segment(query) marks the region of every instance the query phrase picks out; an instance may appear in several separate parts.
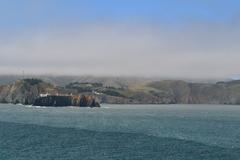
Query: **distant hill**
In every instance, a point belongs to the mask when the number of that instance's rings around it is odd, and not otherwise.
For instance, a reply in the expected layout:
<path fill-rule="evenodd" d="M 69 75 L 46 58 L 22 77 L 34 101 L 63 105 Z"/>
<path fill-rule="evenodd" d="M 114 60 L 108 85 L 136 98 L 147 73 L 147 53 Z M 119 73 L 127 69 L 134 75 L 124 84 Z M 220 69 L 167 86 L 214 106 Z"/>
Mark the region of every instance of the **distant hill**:
<path fill-rule="evenodd" d="M 36 98 L 42 93 L 56 94 L 77 95 L 86 95 L 96 97 L 96 99 L 102 103 L 121 104 L 240 104 L 240 81 L 235 81 L 211 83 L 196 83 L 177 80 L 167 80 L 157 81 L 148 79 L 120 78 L 104 78 L 100 79 L 94 78 L 67 77 L 63 78 L 61 84 L 56 79 L 43 77 L 43 80 L 35 79 L 26 79 L 20 80 L 0 86 L 0 102 L 20 103 L 27 104 L 32 104 Z M 54 81 L 54 83 L 50 83 L 50 81 Z M 13 80 L 16 77 L 12 77 Z"/>
<path fill-rule="evenodd" d="M 157 96 L 160 97 L 163 95 L 169 98 L 169 100 L 173 103 L 181 103 L 202 104 L 240 104 L 240 81 L 220 82 L 214 84 L 200 83 L 189 83 L 182 81 L 163 81 L 161 82 L 153 82 L 146 85 L 152 89 L 153 89 L 152 93 Z"/>
<path fill-rule="evenodd" d="M 104 85 L 105 86 L 118 87 L 116 88 L 126 87 L 129 85 L 136 83 L 139 83 L 149 81 L 156 80 L 158 79 L 150 78 L 128 77 L 120 77 L 94 76 L 61 76 L 41 75 L 25 75 L 24 77 L 19 75 L 0 75 L 0 85 L 2 85 L 12 83 L 16 81 L 16 80 L 25 79 L 33 79 L 31 78 L 37 79 L 41 79 L 46 82 L 53 84 L 57 86 L 62 86 L 62 87 L 70 83 L 78 82 L 81 83 L 100 83 Z"/>
<path fill-rule="evenodd" d="M 215 83 L 191 83 L 183 81 L 177 80 L 165 80 L 161 81 L 154 81 L 150 82 L 148 81 L 128 84 L 127 87 L 108 87 L 100 84 L 82 83 L 77 82 L 67 85 L 66 88 L 73 89 L 80 93 L 83 92 L 89 92 L 94 91 L 95 96 L 99 98 L 102 103 L 125 104 L 240 104 L 240 81 L 219 82 Z"/>
<path fill-rule="evenodd" d="M 213 83 L 190 83 L 183 81 L 175 80 L 177 81 L 166 80 L 162 81 L 158 81 L 131 84 L 126 88 L 104 87 L 92 88 L 99 93 L 98 97 L 102 103 L 133 104 L 240 104 L 240 81 L 220 82 L 212 84 Z"/>

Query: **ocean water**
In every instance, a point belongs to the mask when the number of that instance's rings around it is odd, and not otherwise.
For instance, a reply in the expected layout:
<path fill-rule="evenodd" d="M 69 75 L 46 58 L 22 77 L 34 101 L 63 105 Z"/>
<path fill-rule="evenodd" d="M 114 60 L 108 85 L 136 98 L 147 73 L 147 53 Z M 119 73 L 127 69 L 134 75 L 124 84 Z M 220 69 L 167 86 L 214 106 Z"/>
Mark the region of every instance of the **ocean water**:
<path fill-rule="evenodd" d="M 102 105 L 102 108 L 78 108 L 74 107 L 52 108 L 45 108 L 5 104 L 0 104 L 0 160 L 86 160 L 179 160 L 235 160 L 240 159 L 240 106 L 220 105 Z"/>

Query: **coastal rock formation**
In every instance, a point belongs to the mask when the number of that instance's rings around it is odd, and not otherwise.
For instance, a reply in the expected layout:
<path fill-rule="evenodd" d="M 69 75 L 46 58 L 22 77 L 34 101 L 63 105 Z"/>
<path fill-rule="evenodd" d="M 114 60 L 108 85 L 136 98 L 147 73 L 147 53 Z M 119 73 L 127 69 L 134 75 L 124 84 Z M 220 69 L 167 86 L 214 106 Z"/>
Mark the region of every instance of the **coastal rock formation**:
<path fill-rule="evenodd" d="M 43 82 L 42 80 L 36 79 L 24 79 L 22 80 L 17 80 L 16 82 L 6 85 L 0 86 L 0 103 L 12 103 L 16 104 L 19 103 L 27 105 L 49 106 L 78 106 L 83 107 L 87 106 L 92 107 L 98 107 L 100 106 L 93 96 L 70 96 L 71 90 L 64 89 L 60 87 L 55 86 L 49 83 Z M 52 96 L 41 97 L 40 95 L 44 93 L 45 94 L 51 95 Z M 63 95 L 63 94 L 68 96 L 58 96 L 58 94 Z"/>
<path fill-rule="evenodd" d="M 49 93 L 54 94 L 58 92 L 58 89 L 54 86 L 48 83 L 43 82 L 42 80 L 36 79 L 26 79 L 22 80 L 18 80 L 13 83 L 6 85 L 0 86 L 0 100 L 1 102 L 12 103 L 32 104 L 33 104 L 36 98 L 42 93 Z"/>
<path fill-rule="evenodd" d="M 88 107 L 100 107 L 100 104 L 97 102 L 96 101 L 94 97 L 90 96 L 84 96 L 86 95 L 80 96 L 73 96 L 55 95 L 48 95 L 44 97 L 41 97 L 37 98 L 33 104 L 33 105 L 38 106 L 53 106 L 57 107 L 66 106 L 71 106 Z"/>
<path fill-rule="evenodd" d="M 18 80 L 11 84 L 0 86 L 0 103 L 13 103 L 32 104 L 40 106 L 79 106 L 83 107 L 87 106 L 92 107 L 98 107 L 99 103 L 118 104 L 240 104 L 240 81 L 235 81 L 211 83 L 193 83 L 177 80 L 173 81 L 171 80 L 157 81 L 120 85 L 120 87 L 111 86 L 107 86 L 101 83 L 79 82 L 72 82 L 65 86 L 59 87 L 42 81 L 37 79 L 26 79 L 22 80 Z M 45 94 L 48 93 L 48 96 L 40 96 L 40 94 Z"/>

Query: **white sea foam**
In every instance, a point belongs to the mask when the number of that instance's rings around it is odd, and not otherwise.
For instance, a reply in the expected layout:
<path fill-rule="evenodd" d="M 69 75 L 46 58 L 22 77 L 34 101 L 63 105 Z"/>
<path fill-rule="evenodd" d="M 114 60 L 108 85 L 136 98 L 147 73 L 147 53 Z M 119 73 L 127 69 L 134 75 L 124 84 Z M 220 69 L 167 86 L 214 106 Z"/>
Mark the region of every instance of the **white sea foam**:
<path fill-rule="evenodd" d="M 100 107 L 106 109 L 108 109 L 112 107 L 103 106 L 105 107 Z"/>

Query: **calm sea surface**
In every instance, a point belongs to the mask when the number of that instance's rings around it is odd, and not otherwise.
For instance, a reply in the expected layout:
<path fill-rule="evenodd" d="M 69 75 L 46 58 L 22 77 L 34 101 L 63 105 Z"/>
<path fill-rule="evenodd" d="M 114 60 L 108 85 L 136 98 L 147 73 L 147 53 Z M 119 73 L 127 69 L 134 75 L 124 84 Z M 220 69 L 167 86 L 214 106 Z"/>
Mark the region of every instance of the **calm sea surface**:
<path fill-rule="evenodd" d="M 240 159 L 240 106 L 216 105 L 102 105 L 102 108 L 76 108 L 72 107 L 56 108 L 44 108 L 4 104 L 0 104 L 0 160 L 78 160 L 76 159 L 87 160 L 154 160 L 235 160 Z"/>

